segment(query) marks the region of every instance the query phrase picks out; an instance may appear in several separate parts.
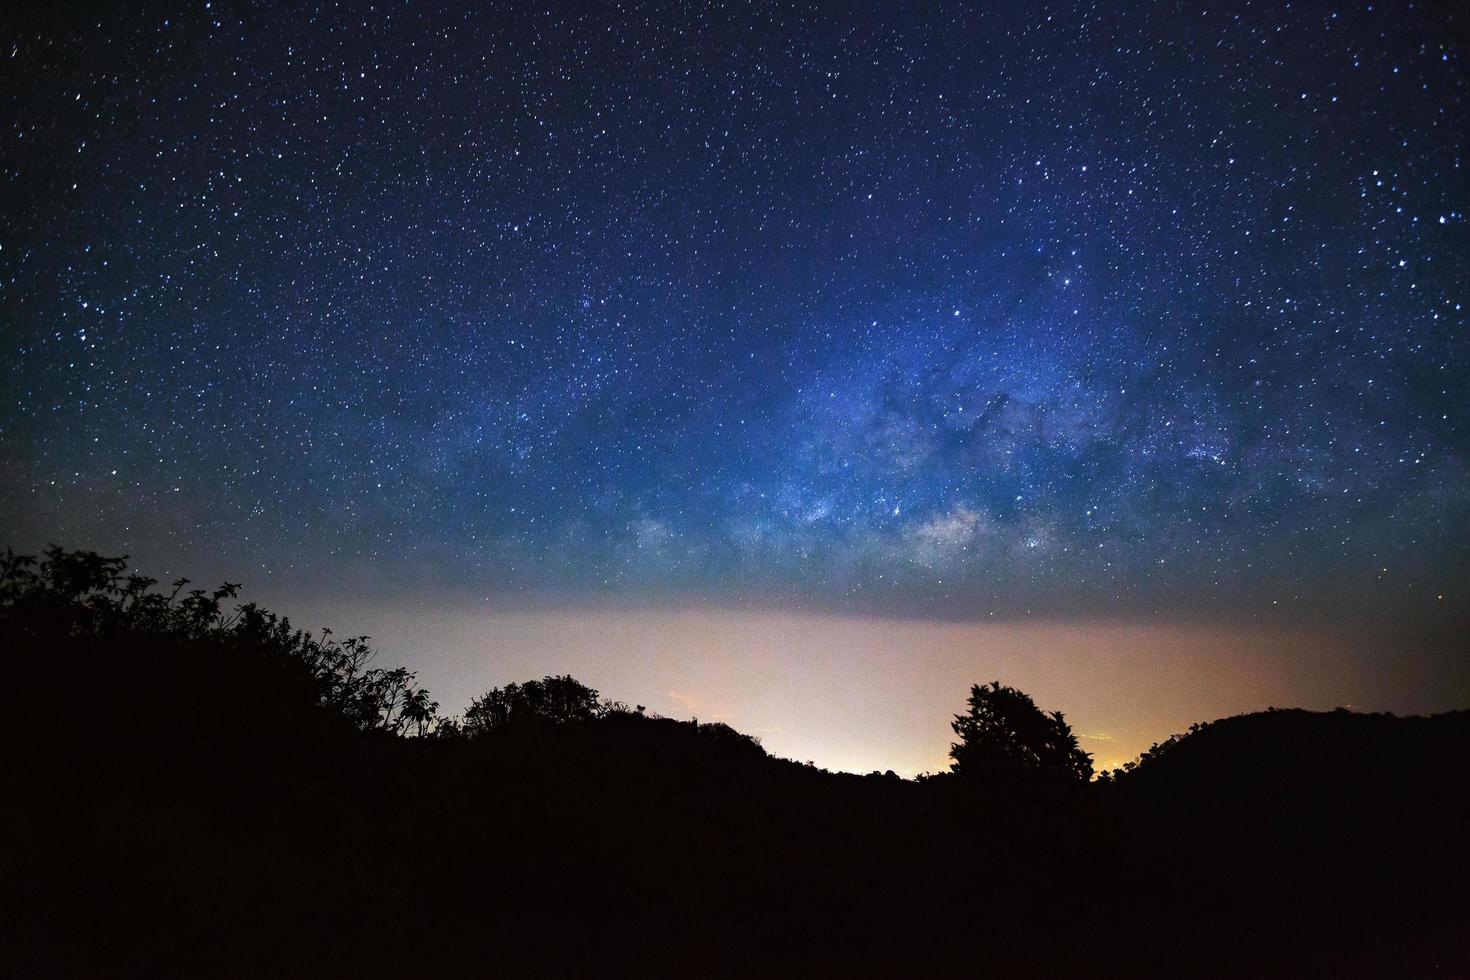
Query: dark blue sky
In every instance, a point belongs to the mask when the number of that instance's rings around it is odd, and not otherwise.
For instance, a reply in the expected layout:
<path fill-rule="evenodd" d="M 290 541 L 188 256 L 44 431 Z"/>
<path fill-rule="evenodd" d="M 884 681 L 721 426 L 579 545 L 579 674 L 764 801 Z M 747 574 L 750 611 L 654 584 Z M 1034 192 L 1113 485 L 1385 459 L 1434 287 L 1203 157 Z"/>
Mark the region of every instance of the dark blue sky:
<path fill-rule="evenodd" d="M 1457 4 L 947 4 L 813 11 L 801 5 L 213 4 L 10 13 L 0 56 L 0 331 L 0 532 L 25 549 L 51 541 L 135 555 L 142 566 L 327 593 L 488 596 L 507 603 L 700 598 L 958 618 L 1125 613 L 1335 619 L 1365 613 L 1386 624 L 1458 631 L 1470 606 L 1470 389 L 1466 17 Z"/>

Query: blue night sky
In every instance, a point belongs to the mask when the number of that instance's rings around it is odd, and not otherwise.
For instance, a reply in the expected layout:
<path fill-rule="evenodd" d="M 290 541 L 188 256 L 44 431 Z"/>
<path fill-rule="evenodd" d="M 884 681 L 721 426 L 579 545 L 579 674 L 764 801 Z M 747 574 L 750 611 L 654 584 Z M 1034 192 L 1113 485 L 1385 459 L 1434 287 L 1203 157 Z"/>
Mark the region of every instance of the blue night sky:
<path fill-rule="evenodd" d="M 50 541 L 133 555 L 145 571 L 241 580 L 279 595 L 352 595 L 354 603 L 436 596 L 514 607 L 704 602 L 949 621 L 1147 617 L 1299 623 L 1365 621 L 1457 639 L 1470 621 L 1470 234 L 1467 223 L 1465 10 L 1455 3 L 864 4 L 827 12 L 790 4 L 196 4 L 86 4 L 7 14 L 0 59 L 0 361 L 0 537 L 30 551 Z"/>

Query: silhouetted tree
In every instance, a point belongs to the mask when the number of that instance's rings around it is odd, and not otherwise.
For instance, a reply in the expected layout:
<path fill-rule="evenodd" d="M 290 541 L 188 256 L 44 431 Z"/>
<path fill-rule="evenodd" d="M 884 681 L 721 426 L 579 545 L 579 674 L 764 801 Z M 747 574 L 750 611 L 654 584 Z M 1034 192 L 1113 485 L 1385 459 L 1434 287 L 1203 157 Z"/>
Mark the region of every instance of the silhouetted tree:
<path fill-rule="evenodd" d="M 1028 694 L 996 682 L 972 687 L 966 712 L 956 716 L 951 726 L 960 741 L 951 745 L 952 772 L 963 775 L 1011 770 L 1035 770 L 1053 773 L 1081 781 L 1089 780 L 1093 770 L 1090 756 L 1079 748 L 1077 741 L 1061 712 L 1047 713 L 1039 709 Z"/>
<path fill-rule="evenodd" d="M 373 653 L 364 635 L 337 642 L 326 628 L 317 636 L 293 627 L 289 620 L 247 602 L 227 612 L 223 602 L 236 598 L 240 585 L 229 582 L 214 590 L 186 589 L 189 579 L 174 580 L 170 592 L 155 591 L 156 579 L 126 573 L 127 559 L 52 547 L 40 559 L 7 551 L 0 558 L 0 631 L 11 641 L 47 642 L 62 638 L 83 643 L 94 656 L 113 656 L 117 647 L 148 650 L 186 649 L 200 656 L 224 657 L 241 672 L 267 670 L 294 690 L 301 689 L 317 704 L 362 730 L 426 734 L 437 724 L 437 707 L 425 689 L 415 687 L 416 674 L 403 668 L 371 668 Z"/>
<path fill-rule="evenodd" d="M 594 719 L 620 709 L 618 704 L 600 701 L 598 691 L 580 683 L 569 675 L 559 675 L 520 684 L 512 683 L 502 688 L 494 688 L 472 702 L 464 717 L 463 728 L 466 735 L 477 736 L 511 725 L 556 724 Z"/>

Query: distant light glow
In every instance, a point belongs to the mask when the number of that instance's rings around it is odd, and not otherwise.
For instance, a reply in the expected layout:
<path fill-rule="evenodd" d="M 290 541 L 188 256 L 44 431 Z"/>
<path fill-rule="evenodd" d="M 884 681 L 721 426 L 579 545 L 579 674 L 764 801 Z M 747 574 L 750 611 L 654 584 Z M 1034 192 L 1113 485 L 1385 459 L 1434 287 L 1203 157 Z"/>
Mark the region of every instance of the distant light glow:
<path fill-rule="evenodd" d="M 1132 624 L 1111 622 L 950 623 L 757 610 L 554 610 L 491 613 L 475 607 L 400 605 L 346 609 L 335 603 L 295 609 L 302 623 L 339 614 L 370 633 L 391 662 L 416 666 L 448 710 L 458 710 L 491 685 L 568 671 L 608 695 L 673 717 L 725 722 L 760 739 L 771 753 L 836 770 L 866 773 L 891 769 L 906 776 L 946 769 L 951 717 L 961 710 L 971 684 L 1000 678 L 1027 691 L 1047 710 L 1062 710 L 1099 767 L 1116 767 L 1192 723 L 1277 705 L 1425 713 L 1463 706 L 1470 694 L 1470 670 L 1447 662 L 1443 649 L 1360 632 L 1205 624 Z"/>

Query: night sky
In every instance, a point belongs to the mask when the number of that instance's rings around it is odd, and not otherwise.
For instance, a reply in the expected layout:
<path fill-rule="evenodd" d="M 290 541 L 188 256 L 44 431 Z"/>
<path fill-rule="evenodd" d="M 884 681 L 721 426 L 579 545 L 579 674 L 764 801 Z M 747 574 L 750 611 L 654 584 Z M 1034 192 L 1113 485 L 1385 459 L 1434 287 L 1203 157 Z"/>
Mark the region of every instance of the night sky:
<path fill-rule="evenodd" d="M 424 641 L 445 618 L 676 617 L 694 609 L 736 623 L 705 652 L 741 675 L 710 680 L 705 700 L 751 728 L 773 689 L 868 677 L 867 706 L 902 665 L 833 661 L 791 646 L 773 663 L 740 647 L 741 623 L 837 623 L 827 637 L 874 629 L 988 630 L 932 692 L 937 760 L 968 681 L 991 680 L 997 629 L 1120 637 L 1171 630 L 1274 630 L 1282 660 L 1336 632 L 1373 640 L 1294 674 L 1231 655 L 1255 686 L 1221 707 L 1247 709 L 1280 694 L 1309 702 L 1325 676 L 1359 677 L 1372 707 L 1447 708 L 1470 702 L 1470 383 L 1466 13 L 1457 3 L 874 4 L 819 10 L 790 4 L 213 4 L 8 12 L 0 36 L 0 539 L 30 551 L 50 542 L 128 554 L 148 573 L 246 582 L 248 595 L 324 616 L 340 632 L 418 616 L 384 655 L 419 667 L 451 710 L 478 689 L 560 668 L 568 637 L 530 628 L 518 660 L 486 639 L 468 661 Z M 578 663 L 615 696 L 698 710 L 654 668 Z M 1084 676 L 1034 681 L 1064 709 L 1109 669 L 1094 656 Z M 933 648 L 910 635 L 917 691 Z M 1117 698 L 1081 711 L 1125 728 Z"/>

